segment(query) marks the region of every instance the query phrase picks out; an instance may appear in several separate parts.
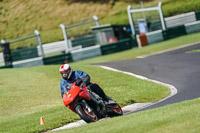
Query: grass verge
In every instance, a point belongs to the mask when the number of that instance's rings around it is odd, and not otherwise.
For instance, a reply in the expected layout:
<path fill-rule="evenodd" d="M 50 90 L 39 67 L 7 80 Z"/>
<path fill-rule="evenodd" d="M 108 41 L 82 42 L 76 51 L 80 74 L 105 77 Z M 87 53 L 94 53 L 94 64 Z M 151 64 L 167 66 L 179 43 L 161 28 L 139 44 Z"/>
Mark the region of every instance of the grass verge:
<path fill-rule="evenodd" d="M 100 133 L 162 133 L 172 133 L 176 132 L 181 133 L 195 133 L 199 132 L 200 128 L 200 110 L 199 112 L 200 104 L 200 98 L 194 100 L 186 101 L 179 103 L 173 104 L 163 107 L 141 112 L 115 118 L 97 122 L 90 124 L 85 125 L 80 127 L 71 129 L 58 131 L 58 133 L 63 133 L 61 132 L 70 133 L 78 133 L 76 132 L 93 133 L 97 132 Z"/>
<path fill-rule="evenodd" d="M 58 72 L 59 65 L 53 65 L 49 66 L 45 66 L 13 69 L 1 69 L 0 72 L 0 121 L 0 132 L 39 132 L 49 130 L 77 120 L 79 119 L 79 117 L 64 107 L 61 100 L 59 87 L 60 79 Z M 98 67 L 89 65 L 87 64 L 106 61 L 126 59 L 132 59 L 143 54 L 147 54 L 181 45 L 187 43 L 198 41 L 198 37 L 200 33 L 196 34 L 185 36 L 174 39 L 157 44 L 148 46 L 140 49 L 133 49 L 118 53 L 91 59 L 71 64 L 73 68 L 85 71 L 92 76 L 92 81 L 98 82 L 109 96 L 110 96 L 123 106 L 135 102 L 149 102 L 156 101 L 164 97 L 169 93 L 168 89 L 160 85 L 145 81 L 117 72 L 108 71 Z M 142 129 L 143 124 L 138 121 L 142 115 L 142 112 L 135 115 L 139 115 L 134 119 L 129 121 L 133 122 L 137 127 L 139 123 Z M 40 117 L 44 117 L 45 124 L 44 126 L 40 126 Z M 124 126 L 125 131 L 130 132 L 131 126 Z M 178 113 L 181 109 L 182 103 L 179 108 L 176 109 Z M 163 118 L 156 113 L 152 117 L 157 114 L 158 117 Z M 153 115 L 153 110 L 149 112 Z M 162 121 L 159 121 L 160 125 L 162 125 Z M 171 110 L 175 106 L 171 106 Z M 148 117 L 148 113 L 147 111 L 146 117 Z M 108 124 L 111 120 L 107 120 Z M 133 118 L 131 114 L 130 119 Z M 146 122 L 150 120 L 151 116 Z M 194 109 L 190 112 L 193 113 Z M 120 126 L 123 130 L 123 126 Z M 155 125 L 154 128 L 157 130 Z M 95 123 L 90 125 L 95 125 Z M 113 127 L 109 129 L 115 128 Z"/>
<path fill-rule="evenodd" d="M 58 71 L 59 65 L 53 65 L 51 66 L 44 66 L 27 68 L 11 69 L 6 69 L 0 70 L 0 102 L 1 100 L 0 109 L 0 132 L 12 132 L 16 133 L 29 132 L 39 132 L 49 130 L 77 120 L 80 118 L 64 106 L 61 99 L 59 85 L 61 77 Z M 86 72 L 91 75 L 93 81 L 98 82 L 107 94 L 117 101 L 121 106 L 136 102 L 149 102 L 156 101 L 166 96 L 170 92 L 167 88 L 160 85 L 145 81 L 117 72 L 108 71 L 98 67 L 89 65 L 83 65 L 75 63 L 70 65 L 75 69 L 86 71 Z M 45 126 L 40 126 L 40 117 L 43 117 L 45 122 Z"/>

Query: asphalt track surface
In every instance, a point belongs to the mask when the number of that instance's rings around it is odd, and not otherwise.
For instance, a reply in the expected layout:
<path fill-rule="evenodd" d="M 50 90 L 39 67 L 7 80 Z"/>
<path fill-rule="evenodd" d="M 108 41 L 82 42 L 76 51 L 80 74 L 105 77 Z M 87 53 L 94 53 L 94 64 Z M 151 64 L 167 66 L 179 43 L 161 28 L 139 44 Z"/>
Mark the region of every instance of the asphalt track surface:
<path fill-rule="evenodd" d="M 181 101 L 194 99 L 200 97 L 200 44 L 195 44 L 197 45 L 194 45 L 163 53 L 150 56 L 143 58 L 136 59 L 130 60 L 119 61 L 94 64 L 96 65 L 105 66 L 116 69 L 122 71 L 133 73 L 137 75 L 140 75 L 147 78 L 165 83 L 169 84 L 173 86 L 177 89 L 177 94 L 167 99 L 157 103 L 144 108 L 141 106 L 144 109 L 140 109 L 135 111 L 124 113 L 127 114 L 154 108 L 164 106 L 168 104 L 176 103 Z M 62 130 L 79 126 L 87 124 L 82 120 L 79 121 L 75 122 L 53 130 L 52 131 Z M 133 107 L 134 107 L 134 110 L 139 105 L 135 105 L 135 106 L 131 107 L 131 111 Z M 189 53 L 191 52 L 188 52 L 193 50 L 197 50 L 197 52 L 195 52 Z"/>
<path fill-rule="evenodd" d="M 170 84 L 176 87 L 178 93 L 174 96 L 166 100 L 154 105 L 147 108 L 143 109 L 144 110 L 150 109 L 163 106 L 174 103 L 181 102 L 181 101 L 194 99 L 200 97 L 200 44 L 195 44 L 197 45 L 194 45 L 183 48 L 178 49 L 163 53 L 150 56 L 143 58 L 141 58 L 130 60 L 117 61 L 104 63 L 99 63 L 95 65 L 100 65 L 109 67 L 123 71 L 129 72 L 146 77 L 150 79 L 156 80 L 165 83 Z M 193 51 L 191 50 L 196 50 L 196 52 L 190 52 L 188 51 Z"/>

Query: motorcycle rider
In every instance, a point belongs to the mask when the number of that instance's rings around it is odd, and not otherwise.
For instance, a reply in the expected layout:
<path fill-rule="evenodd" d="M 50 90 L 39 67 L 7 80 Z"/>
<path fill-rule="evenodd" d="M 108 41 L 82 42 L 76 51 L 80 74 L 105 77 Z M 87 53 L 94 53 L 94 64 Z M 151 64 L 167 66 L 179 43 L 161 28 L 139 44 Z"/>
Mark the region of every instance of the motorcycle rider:
<path fill-rule="evenodd" d="M 63 64 L 59 69 L 60 73 L 62 77 L 61 84 L 60 82 L 61 95 L 63 98 L 64 90 L 65 87 L 68 92 L 71 88 L 71 85 L 75 82 L 76 85 L 79 86 L 86 86 L 90 88 L 90 89 L 101 97 L 104 98 L 102 99 L 106 101 L 113 100 L 107 96 L 104 92 L 99 85 L 91 83 L 90 81 L 90 77 L 86 72 L 80 71 L 79 70 L 73 71 L 70 65 L 68 64 Z"/>

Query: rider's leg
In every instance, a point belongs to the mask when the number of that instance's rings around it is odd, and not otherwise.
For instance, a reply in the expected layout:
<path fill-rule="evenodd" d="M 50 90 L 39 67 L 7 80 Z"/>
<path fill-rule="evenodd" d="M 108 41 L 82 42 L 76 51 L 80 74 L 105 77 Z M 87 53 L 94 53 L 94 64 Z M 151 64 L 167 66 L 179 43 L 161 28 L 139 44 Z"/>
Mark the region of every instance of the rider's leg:
<path fill-rule="evenodd" d="M 90 84 L 89 86 L 91 90 L 97 94 L 105 100 L 105 101 L 112 100 L 111 98 L 107 96 L 99 85 L 95 84 Z"/>

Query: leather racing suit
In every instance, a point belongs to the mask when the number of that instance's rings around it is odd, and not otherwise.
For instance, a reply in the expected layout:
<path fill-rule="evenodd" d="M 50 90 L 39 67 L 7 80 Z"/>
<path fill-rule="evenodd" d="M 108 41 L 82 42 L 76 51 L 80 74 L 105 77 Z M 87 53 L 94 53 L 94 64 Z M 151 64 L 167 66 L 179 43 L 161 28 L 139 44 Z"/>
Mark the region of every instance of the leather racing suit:
<path fill-rule="evenodd" d="M 63 78 L 62 79 L 60 84 L 61 94 L 62 98 L 64 93 L 64 89 L 65 87 L 68 92 L 70 90 L 73 83 L 76 82 L 76 84 L 78 79 L 79 81 L 77 82 L 81 81 L 82 85 L 84 84 L 85 85 L 90 88 L 90 89 L 101 97 L 105 100 L 108 101 L 110 98 L 107 96 L 106 96 L 104 92 L 99 85 L 91 83 L 90 82 L 90 76 L 86 73 L 82 71 L 73 71 L 71 77 L 67 80 Z"/>

